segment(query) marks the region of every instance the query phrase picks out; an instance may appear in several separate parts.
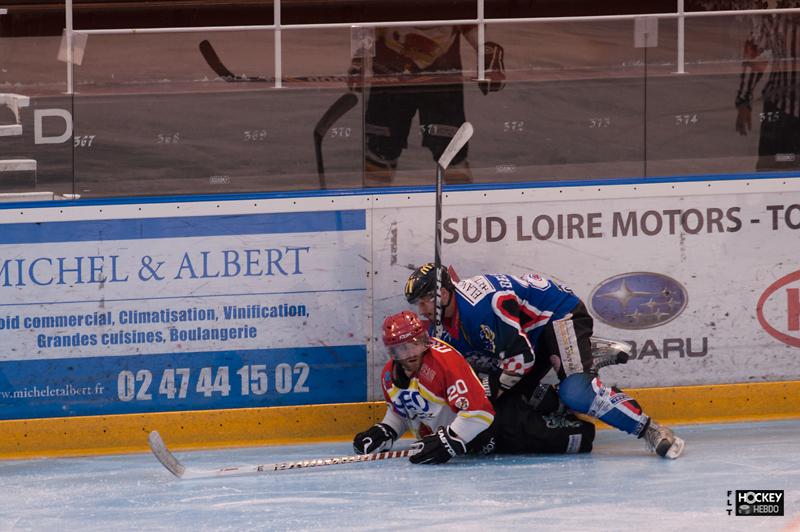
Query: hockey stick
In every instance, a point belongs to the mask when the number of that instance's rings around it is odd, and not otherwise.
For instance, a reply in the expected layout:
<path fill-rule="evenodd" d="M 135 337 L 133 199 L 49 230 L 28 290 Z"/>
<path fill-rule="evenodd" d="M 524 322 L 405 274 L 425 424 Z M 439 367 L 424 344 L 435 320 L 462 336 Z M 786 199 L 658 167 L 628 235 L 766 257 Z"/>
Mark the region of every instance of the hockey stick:
<path fill-rule="evenodd" d="M 385 74 L 372 78 L 371 83 L 378 85 L 418 84 L 422 85 L 437 84 L 447 84 L 464 83 L 472 79 L 464 76 L 426 75 L 416 74 Z M 227 82 L 244 82 L 275 83 L 275 77 L 265 77 L 241 75 L 235 74 L 225 66 L 209 41 L 204 40 L 199 43 L 199 50 L 207 63 L 218 76 Z M 324 75 L 296 76 L 283 76 L 282 80 L 286 82 L 299 83 L 327 83 L 346 84 L 351 80 L 350 76 L 334 74 Z"/>
<path fill-rule="evenodd" d="M 229 82 L 266 82 L 271 81 L 266 78 L 246 76 L 242 75 L 238 76 L 234 74 L 223 64 L 216 52 L 208 40 L 204 40 L 199 43 L 200 52 L 207 63 L 218 76 Z"/>
<path fill-rule="evenodd" d="M 434 264 L 436 275 L 436 286 L 434 296 L 435 317 L 434 336 L 440 338 L 443 332 L 442 317 L 442 310 L 440 306 L 440 293 L 442 284 L 441 271 L 442 211 L 442 183 L 444 173 L 455 156 L 466 144 L 472 136 L 474 131 L 473 126 L 468 122 L 464 122 L 455 134 L 437 162 L 436 167 L 435 220 L 435 243 Z"/>
<path fill-rule="evenodd" d="M 322 149 L 322 142 L 329 129 L 345 114 L 354 107 L 359 102 L 357 97 L 353 92 L 348 92 L 337 99 L 327 110 L 316 125 L 313 133 L 317 170 L 321 189 L 327 189 L 325 177 Z"/>
<path fill-rule="evenodd" d="M 408 457 L 417 453 L 417 449 L 409 449 L 397 451 L 389 451 L 370 454 L 306 460 L 255 465 L 226 467 L 210 470 L 195 470 L 187 469 L 168 449 L 157 431 L 151 431 L 148 438 L 149 445 L 154 455 L 164 467 L 179 479 L 203 479 L 223 477 L 233 477 L 257 475 L 289 470 L 372 461 Z"/>
<path fill-rule="evenodd" d="M 275 77 L 265 77 L 241 75 L 237 75 L 225 66 L 209 41 L 204 40 L 199 43 L 200 51 L 205 60 L 217 76 L 228 82 L 244 82 L 275 83 Z M 464 76 L 454 76 L 407 74 L 394 75 L 388 74 L 379 76 L 372 79 L 370 83 L 382 85 L 417 84 L 423 85 L 448 83 L 446 84 L 462 83 L 472 79 Z M 329 75 L 322 75 L 300 76 L 283 76 L 282 80 L 286 82 L 299 83 L 327 83 L 345 84 L 350 80 L 350 76 L 333 74 Z"/>

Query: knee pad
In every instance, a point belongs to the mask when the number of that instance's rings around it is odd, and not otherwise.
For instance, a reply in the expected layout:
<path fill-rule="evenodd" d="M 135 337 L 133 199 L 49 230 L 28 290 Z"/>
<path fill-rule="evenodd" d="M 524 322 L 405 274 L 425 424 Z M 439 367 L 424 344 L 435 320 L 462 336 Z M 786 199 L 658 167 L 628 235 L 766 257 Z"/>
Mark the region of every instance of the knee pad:
<path fill-rule="evenodd" d="M 558 394 L 561 400 L 569 409 L 583 413 L 588 413 L 597 396 L 591 384 L 592 376 L 586 373 L 573 373 L 564 379 L 559 385 Z"/>

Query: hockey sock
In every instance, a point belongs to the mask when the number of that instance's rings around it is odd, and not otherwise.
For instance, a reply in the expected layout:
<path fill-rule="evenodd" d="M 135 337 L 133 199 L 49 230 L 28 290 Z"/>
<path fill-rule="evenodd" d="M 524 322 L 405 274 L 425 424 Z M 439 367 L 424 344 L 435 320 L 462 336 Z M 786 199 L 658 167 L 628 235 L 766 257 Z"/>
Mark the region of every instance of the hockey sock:
<path fill-rule="evenodd" d="M 618 429 L 637 436 L 641 434 L 649 420 L 648 416 L 644 414 L 636 401 L 617 388 L 604 386 L 598 378 L 586 373 L 575 373 L 563 380 L 559 386 L 559 396 L 566 406 L 575 411 L 597 418 Z"/>

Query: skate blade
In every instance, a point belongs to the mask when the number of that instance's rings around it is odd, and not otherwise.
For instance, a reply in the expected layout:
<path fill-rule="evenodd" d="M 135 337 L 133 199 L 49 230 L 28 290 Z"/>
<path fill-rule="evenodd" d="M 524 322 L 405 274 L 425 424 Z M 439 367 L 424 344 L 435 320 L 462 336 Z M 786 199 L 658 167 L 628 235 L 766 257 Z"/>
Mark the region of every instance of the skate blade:
<path fill-rule="evenodd" d="M 670 459 L 675 459 L 679 457 L 684 452 L 685 442 L 681 438 L 675 437 L 675 440 L 670 447 L 664 457 Z"/>

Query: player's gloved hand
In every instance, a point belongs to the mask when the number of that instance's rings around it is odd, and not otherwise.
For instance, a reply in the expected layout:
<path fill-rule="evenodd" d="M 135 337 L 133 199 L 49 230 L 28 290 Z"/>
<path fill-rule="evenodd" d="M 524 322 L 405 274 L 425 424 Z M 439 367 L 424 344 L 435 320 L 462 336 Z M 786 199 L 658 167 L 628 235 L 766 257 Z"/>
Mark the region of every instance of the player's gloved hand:
<path fill-rule="evenodd" d="M 523 375 L 521 369 L 525 363 L 525 353 L 521 353 L 511 356 L 507 356 L 506 352 L 501 352 L 500 355 L 501 358 L 499 366 L 501 372 L 498 377 L 498 383 L 501 390 L 508 390 L 512 388 L 521 380 Z"/>
<path fill-rule="evenodd" d="M 498 44 L 487 40 L 484 47 L 484 54 L 485 62 L 484 64 L 486 81 L 479 81 L 479 87 L 484 96 L 490 92 L 500 91 L 505 85 L 504 49 Z"/>
<path fill-rule="evenodd" d="M 459 455 L 464 455 L 467 451 L 466 443 L 457 436 L 449 427 L 445 428 L 440 426 L 436 432 L 419 440 L 412 445 L 412 449 L 418 449 L 417 453 L 410 456 L 409 459 L 413 464 L 434 464 L 445 463 L 453 457 Z"/>
<path fill-rule="evenodd" d="M 735 127 L 736 130 L 740 135 L 745 136 L 752 130 L 752 110 L 750 105 L 745 103 L 746 104 L 737 105 L 737 115 Z"/>
<path fill-rule="evenodd" d="M 498 380 L 499 384 L 501 390 L 508 390 L 512 388 L 521 380 L 522 376 L 516 373 L 509 371 L 503 371 L 499 376 Z"/>
<path fill-rule="evenodd" d="M 359 433 L 354 437 L 353 444 L 354 451 L 358 454 L 367 454 L 387 450 L 391 448 L 398 436 L 394 429 L 385 423 L 377 423 L 365 431 Z"/>

